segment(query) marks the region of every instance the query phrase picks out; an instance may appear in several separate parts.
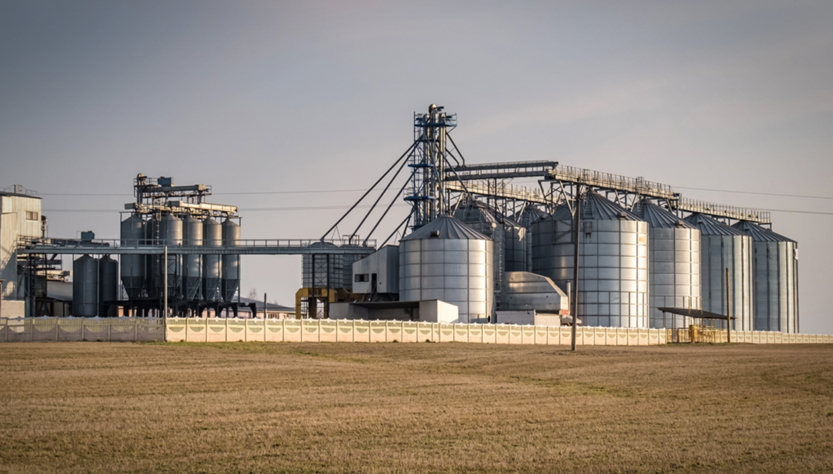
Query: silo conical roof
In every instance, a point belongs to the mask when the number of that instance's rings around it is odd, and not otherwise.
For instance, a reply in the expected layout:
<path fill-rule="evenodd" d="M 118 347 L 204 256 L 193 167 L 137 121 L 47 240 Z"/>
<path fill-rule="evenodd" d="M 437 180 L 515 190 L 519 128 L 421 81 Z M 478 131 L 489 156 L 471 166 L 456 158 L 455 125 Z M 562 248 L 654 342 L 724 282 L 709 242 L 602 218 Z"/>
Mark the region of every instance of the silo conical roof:
<path fill-rule="evenodd" d="M 454 215 L 455 218 L 463 222 L 480 222 L 499 223 L 495 216 L 495 211 L 485 204 L 474 199 L 468 199 L 460 205 Z"/>
<path fill-rule="evenodd" d="M 683 228 L 696 229 L 695 226 L 685 221 L 658 205 L 647 201 L 639 201 L 634 209 L 634 213 L 647 222 L 653 228 Z"/>
<path fill-rule="evenodd" d="M 522 210 L 513 214 L 512 219 L 520 223 L 528 226 L 534 222 L 544 219 L 550 216 L 547 212 L 542 211 L 530 203 L 526 203 L 522 209 Z"/>
<path fill-rule="evenodd" d="M 468 240 L 491 240 L 490 238 L 472 229 L 459 220 L 449 215 L 441 215 L 433 221 L 421 227 L 402 239 L 402 241 L 415 240 L 420 240 L 434 238 L 445 239 Z M 438 235 L 431 236 L 436 231 Z"/>
<path fill-rule="evenodd" d="M 706 215 L 698 213 L 695 213 L 683 219 L 687 222 L 697 227 L 700 231 L 702 235 L 747 235 L 739 230 L 724 224 Z"/>
<path fill-rule="evenodd" d="M 795 242 L 795 241 L 786 237 L 776 233 L 757 224 L 749 221 L 741 221 L 731 226 L 736 229 L 737 229 L 750 236 L 751 236 L 753 241 L 776 242 Z"/>
<path fill-rule="evenodd" d="M 612 202 L 594 191 L 587 191 L 582 198 L 581 220 L 600 220 L 598 221 L 610 220 L 643 221 L 640 217 L 635 214 Z M 558 207 L 553 214 L 553 219 L 558 220 L 572 220 L 572 214 L 568 206 L 565 204 Z"/>

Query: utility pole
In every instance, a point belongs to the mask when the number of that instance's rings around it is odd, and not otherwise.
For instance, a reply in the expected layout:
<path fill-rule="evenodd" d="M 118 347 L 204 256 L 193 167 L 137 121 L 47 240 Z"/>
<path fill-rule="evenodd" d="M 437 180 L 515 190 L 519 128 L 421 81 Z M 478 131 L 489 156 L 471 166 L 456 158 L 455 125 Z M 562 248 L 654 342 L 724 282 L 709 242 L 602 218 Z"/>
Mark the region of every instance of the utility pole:
<path fill-rule="evenodd" d="M 267 293 L 264 293 L 264 320 L 268 319 L 267 318 L 268 313 L 267 312 Z"/>
<path fill-rule="evenodd" d="M 166 245 L 164 248 L 164 264 L 163 291 L 163 295 L 164 318 L 168 318 L 168 250 Z"/>
<path fill-rule="evenodd" d="M 731 344 L 731 315 L 730 292 L 729 268 L 725 268 L 726 276 L 726 298 L 727 320 L 727 342 Z"/>
<path fill-rule="evenodd" d="M 581 220 L 581 208 L 582 186 L 583 185 L 579 184 L 576 200 L 576 207 L 574 220 L 575 224 L 574 235 L 574 273 L 571 297 L 573 301 L 573 319 L 572 324 L 571 347 L 572 352 L 576 350 L 576 339 L 578 319 L 578 299 L 579 279 L 578 275 L 579 269 L 580 232 Z"/>

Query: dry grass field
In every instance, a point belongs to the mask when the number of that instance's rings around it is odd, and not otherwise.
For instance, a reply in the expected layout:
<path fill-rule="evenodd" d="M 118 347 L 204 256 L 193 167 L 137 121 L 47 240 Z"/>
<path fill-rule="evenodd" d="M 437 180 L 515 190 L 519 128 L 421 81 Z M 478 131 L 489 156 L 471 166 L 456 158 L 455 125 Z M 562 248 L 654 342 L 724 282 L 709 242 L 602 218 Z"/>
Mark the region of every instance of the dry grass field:
<path fill-rule="evenodd" d="M 557 347 L 447 344 L 296 344 L 229 343 L 221 344 L 27 343 L 0 345 L 0 472 L 598 472 L 830 472 L 833 468 L 833 347 L 824 345 L 751 346 L 583 347 L 576 354 Z"/>

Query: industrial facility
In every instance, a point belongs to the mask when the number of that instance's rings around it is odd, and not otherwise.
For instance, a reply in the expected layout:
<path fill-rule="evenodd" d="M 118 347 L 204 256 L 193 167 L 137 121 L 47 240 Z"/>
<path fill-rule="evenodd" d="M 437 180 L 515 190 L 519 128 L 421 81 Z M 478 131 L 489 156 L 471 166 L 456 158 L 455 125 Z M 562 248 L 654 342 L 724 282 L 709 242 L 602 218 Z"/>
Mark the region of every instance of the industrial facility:
<path fill-rule="evenodd" d="M 240 298 L 241 255 L 303 255 L 294 316 L 298 318 L 370 319 L 482 324 L 580 325 L 631 328 L 684 328 L 691 324 L 747 330 L 799 333 L 797 242 L 774 232 L 769 213 L 684 198 L 668 185 L 563 165 L 554 160 L 468 164 L 450 133 L 457 127 L 457 116 L 434 104 L 424 113 L 414 113 L 414 142 L 321 238 L 289 240 L 243 240 L 241 219 L 236 206 L 206 202 L 213 188 L 207 185 L 175 185 L 172 178 L 136 176 L 133 185 L 135 201 L 124 205 L 120 239 L 105 241 L 83 232 L 81 239 L 50 238 L 37 196 L 21 187 L 2 192 L 0 244 L 3 316 L 17 312 L 30 316 L 55 315 L 44 281 L 69 278 L 60 258 L 73 256 L 71 315 L 82 317 L 130 316 L 231 317 L 259 314 L 254 302 Z M 371 238 L 393 205 L 404 200 L 411 209 L 379 245 Z M 381 192 L 356 227 L 343 237 L 332 238 L 339 225 L 358 220 L 356 210 L 374 189 Z"/>

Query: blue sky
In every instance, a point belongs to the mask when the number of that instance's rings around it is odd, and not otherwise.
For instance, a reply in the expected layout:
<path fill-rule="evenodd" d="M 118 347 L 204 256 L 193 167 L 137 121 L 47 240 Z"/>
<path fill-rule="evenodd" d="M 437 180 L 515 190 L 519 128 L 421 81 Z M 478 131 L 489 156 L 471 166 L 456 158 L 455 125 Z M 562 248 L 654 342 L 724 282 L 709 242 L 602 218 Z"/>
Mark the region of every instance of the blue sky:
<path fill-rule="evenodd" d="M 825 213 L 815 214 L 773 212 L 774 230 L 800 241 L 801 331 L 833 333 L 825 295 L 833 278 L 833 200 L 704 191 L 693 188 L 832 197 L 833 137 L 833 5 L 829 2 L 414 2 L 0 1 L 0 188 L 18 183 L 41 192 L 52 236 L 70 236 L 89 228 L 102 237 L 118 237 L 118 210 L 130 201 L 135 174 L 175 176 L 176 182 L 213 184 L 215 202 L 237 204 L 243 211 L 243 238 L 318 238 L 344 210 L 266 211 L 257 208 L 338 207 L 350 204 L 360 193 L 233 194 L 248 192 L 354 190 L 368 187 L 411 143 L 413 114 L 436 102 L 459 115 L 455 139 L 469 162 L 548 160 L 670 184 L 686 196 L 740 206 Z M 243 263 L 243 293 L 254 287 L 289 305 L 300 282 L 299 257 L 246 257 Z M 397 206 L 389 224 L 398 223 L 407 208 Z"/>

